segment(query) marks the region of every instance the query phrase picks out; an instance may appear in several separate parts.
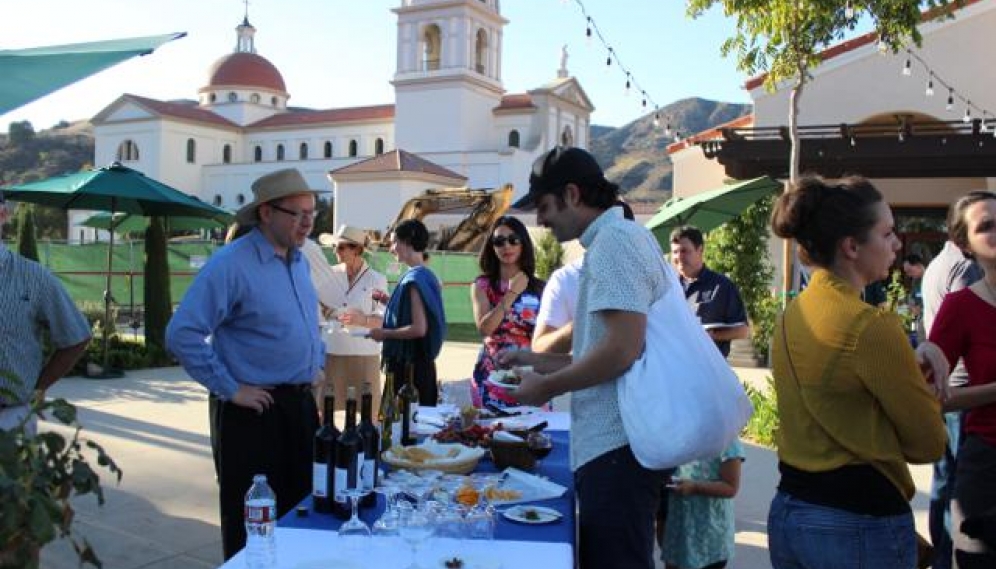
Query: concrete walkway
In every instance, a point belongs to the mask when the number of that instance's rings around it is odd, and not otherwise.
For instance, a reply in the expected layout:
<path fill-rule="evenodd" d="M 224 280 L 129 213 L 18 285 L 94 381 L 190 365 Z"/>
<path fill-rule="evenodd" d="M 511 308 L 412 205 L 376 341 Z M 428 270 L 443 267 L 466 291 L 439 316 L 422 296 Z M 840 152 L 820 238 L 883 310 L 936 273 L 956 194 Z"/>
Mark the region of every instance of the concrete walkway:
<path fill-rule="evenodd" d="M 107 504 L 99 508 L 93 495 L 76 500 L 76 534 L 89 540 L 108 569 L 196 569 L 218 567 L 222 562 L 217 506 L 217 492 L 208 437 L 206 392 L 178 367 L 136 371 L 119 380 L 64 379 L 51 389 L 50 397 L 64 397 L 78 406 L 84 436 L 101 443 L 125 473 L 119 486 L 102 474 Z M 756 569 L 769 567 L 765 529 L 768 506 L 778 477 L 776 456 L 771 450 L 746 443 L 747 460 L 744 466 L 741 489 L 736 499 L 737 549 L 731 568 Z M 445 381 L 469 376 L 477 354 L 477 345 L 447 343 L 438 361 L 439 374 Z M 49 545 L 42 553 L 42 569 L 74 569 L 78 567 L 73 549 L 63 540 Z M 918 528 L 926 535 L 926 509 L 929 493 L 930 467 L 914 467 L 914 476 L 919 490 L 914 502 Z M 743 380 L 763 387 L 768 369 L 737 369 Z"/>

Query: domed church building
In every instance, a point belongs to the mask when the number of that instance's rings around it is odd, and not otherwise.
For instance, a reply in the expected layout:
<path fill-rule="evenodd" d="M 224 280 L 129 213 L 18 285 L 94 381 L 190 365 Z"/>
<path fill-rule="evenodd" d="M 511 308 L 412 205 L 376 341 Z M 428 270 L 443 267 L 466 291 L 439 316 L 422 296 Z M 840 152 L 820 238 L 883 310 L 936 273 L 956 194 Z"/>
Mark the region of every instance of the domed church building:
<path fill-rule="evenodd" d="M 165 101 L 125 93 L 92 118 L 96 141 L 95 164 L 104 165 L 117 161 L 218 206 L 234 210 L 252 199 L 250 185 L 257 177 L 281 168 L 296 167 L 314 188 L 332 189 L 337 222 L 384 230 L 407 199 L 430 187 L 461 186 L 488 188 L 514 183 L 516 198 L 526 192 L 530 165 L 541 152 L 558 143 L 587 146 L 592 104 L 576 79 L 568 74 L 565 57 L 551 82 L 525 92 L 507 93 L 502 82 L 502 34 L 508 21 L 500 14 L 500 0 L 404 0 L 392 10 L 397 19 L 397 67 L 393 79 L 395 104 L 309 110 L 288 105 L 292 94 L 277 66 L 255 50 L 256 29 L 246 17 L 236 28 L 235 50 L 212 63 L 195 100 Z M 78 233 L 77 219 L 70 219 L 71 233 Z"/>

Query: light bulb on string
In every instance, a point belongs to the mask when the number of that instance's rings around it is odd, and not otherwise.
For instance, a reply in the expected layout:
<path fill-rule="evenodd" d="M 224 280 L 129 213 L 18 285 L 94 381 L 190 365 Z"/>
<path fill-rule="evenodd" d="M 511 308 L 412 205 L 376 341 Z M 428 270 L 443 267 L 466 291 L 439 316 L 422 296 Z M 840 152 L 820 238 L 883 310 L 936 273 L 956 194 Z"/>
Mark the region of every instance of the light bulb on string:
<path fill-rule="evenodd" d="M 659 112 L 655 112 L 653 122 L 653 126 L 656 128 L 660 127 L 660 116 Z"/>
<path fill-rule="evenodd" d="M 855 11 L 852 4 L 849 0 L 845 6 L 845 10 L 844 12 L 845 18 L 849 20 L 853 19 L 855 15 Z"/>
<path fill-rule="evenodd" d="M 902 76 L 908 77 L 912 75 L 911 60 L 907 58 L 904 65 L 902 72 Z"/>
<path fill-rule="evenodd" d="M 667 137 L 671 136 L 672 132 L 671 128 L 671 124 L 669 122 L 665 124 L 664 132 L 664 136 Z"/>
<path fill-rule="evenodd" d="M 586 45 L 590 47 L 592 44 L 592 23 L 590 15 L 587 19 L 586 36 Z"/>
<path fill-rule="evenodd" d="M 953 88 L 949 88 L 949 95 L 947 99 L 945 110 L 949 111 L 953 110 L 954 104 L 954 95 Z"/>
<path fill-rule="evenodd" d="M 971 102 L 969 101 L 968 100 L 962 120 L 965 124 L 971 122 Z"/>
<path fill-rule="evenodd" d="M 608 72 L 611 68 L 612 64 L 612 50 L 610 47 L 606 60 L 606 65 L 605 72 L 608 73 Z"/>
<path fill-rule="evenodd" d="M 928 97 L 932 97 L 934 94 L 934 88 L 933 75 L 931 71 L 928 79 L 925 91 L 925 95 Z"/>
<path fill-rule="evenodd" d="M 627 73 L 627 77 L 625 85 L 624 95 L 629 96 L 631 88 L 631 84 L 630 73 Z"/>

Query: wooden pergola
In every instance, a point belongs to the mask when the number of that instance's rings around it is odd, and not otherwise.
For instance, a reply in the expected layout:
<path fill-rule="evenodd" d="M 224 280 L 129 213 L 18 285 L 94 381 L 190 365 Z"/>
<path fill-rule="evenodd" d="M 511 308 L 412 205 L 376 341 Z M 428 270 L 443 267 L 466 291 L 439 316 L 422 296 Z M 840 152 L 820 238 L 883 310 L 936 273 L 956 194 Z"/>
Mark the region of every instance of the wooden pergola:
<path fill-rule="evenodd" d="M 833 179 L 854 173 L 870 178 L 939 178 L 996 177 L 996 120 L 914 122 L 899 114 L 894 123 L 821 125 L 799 127 L 801 156 L 800 173 L 810 172 Z M 736 179 L 749 179 L 766 175 L 783 179 L 788 177 L 789 134 L 788 127 L 721 128 L 722 138 L 700 142 L 706 157 L 717 161 L 724 166 L 727 176 Z"/>

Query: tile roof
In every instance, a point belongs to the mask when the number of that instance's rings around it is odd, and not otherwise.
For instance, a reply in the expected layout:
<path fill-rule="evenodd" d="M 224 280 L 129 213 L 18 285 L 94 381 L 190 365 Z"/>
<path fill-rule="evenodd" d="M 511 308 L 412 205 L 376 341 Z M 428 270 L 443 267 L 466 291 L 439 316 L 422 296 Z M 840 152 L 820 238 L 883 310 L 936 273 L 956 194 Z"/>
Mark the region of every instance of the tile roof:
<path fill-rule="evenodd" d="M 467 177 L 452 171 L 404 150 L 398 149 L 331 171 L 330 174 L 346 174 L 388 172 L 421 172 L 440 176 L 466 180 Z"/>
<path fill-rule="evenodd" d="M 227 127 L 240 128 L 237 124 L 215 113 L 197 106 L 196 102 L 166 102 L 130 94 L 124 94 L 122 99 L 129 100 L 159 115 L 182 119 L 197 122 L 208 123 Z"/>
<path fill-rule="evenodd" d="M 754 115 L 751 113 L 692 135 L 681 140 L 671 144 L 666 147 L 666 153 L 669 155 L 692 146 L 701 141 L 715 139 L 721 137 L 721 130 L 725 128 L 732 128 L 745 127 L 751 125 L 754 120 Z"/>
<path fill-rule="evenodd" d="M 391 104 L 370 106 L 317 110 L 291 110 L 285 113 L 277 114 L 248 125 L 247 128 L 268 128 L 344 122 L 385 119 L 392 119 L 395 114 L 395 106 Z"/>
<path fill-rule="evenodd" d="M 520 93 L 516 94 L 503 95 L 500 105 L 492 109 L 495 111 L 503 111 L 514 110 L 531 109 L 536 108 L 532 101 L 532 97 L 527 93 Z"/>

